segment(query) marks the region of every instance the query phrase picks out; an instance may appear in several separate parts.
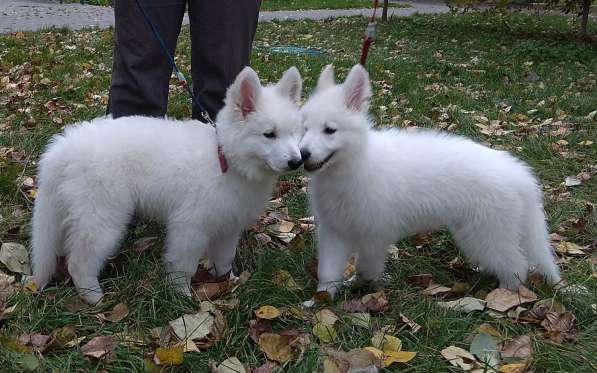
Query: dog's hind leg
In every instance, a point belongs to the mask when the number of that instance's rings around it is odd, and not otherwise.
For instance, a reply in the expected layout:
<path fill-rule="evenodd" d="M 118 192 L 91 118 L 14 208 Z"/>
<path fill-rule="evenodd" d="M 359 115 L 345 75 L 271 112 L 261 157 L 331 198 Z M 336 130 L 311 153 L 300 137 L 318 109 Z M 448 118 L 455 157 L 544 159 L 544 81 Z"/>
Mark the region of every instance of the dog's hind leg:
<path fill-rule="evenodd" d="M 103 266 L 108 257 L 116 251 L 118 243 L 122 240 L 126 229 L 127 220 L 126 216 L 117 217 L 112 216 L 110 220 L 97 221 L 95 224 L 91 224 L 92 217 L 87 218 L 84 228 L 78 224 L 74 226 L 70 226 L 67 232 L 66 246 L 68 253 L 68 270 L 81 297 L 90 304 L 95 304 L 99 302 L 103 296 L 103 294 L 99 284 L 98 277 Z"/>
<path fill-rule="evenodd" d="M 451 230 L 457 246 L 462 250 L 469 260 L 478 265 L 484 270 L 498 277 L 500 283 L 500 287 L 512 290 L 516 290 L 520 284 L 525 282 L 528 274 L 529 266 L 528 260 L 519 245 L 519 234 L 513 222 L 501 222 L 493 221 L 486 224 L 479 224 L 468 226 L 459 230 Z"/>
<path fill-rule="evenodd" d="M 186 295 L 191 295 L 191 278 L 197 269 L 199 261 L 202 258 L 209 241 L 207 235 L 200 230 L 197 226 L 184 223 L 178 224 L 169 224 L 164 255 L 164 261 L 171 282 L 176 290 Z"/>

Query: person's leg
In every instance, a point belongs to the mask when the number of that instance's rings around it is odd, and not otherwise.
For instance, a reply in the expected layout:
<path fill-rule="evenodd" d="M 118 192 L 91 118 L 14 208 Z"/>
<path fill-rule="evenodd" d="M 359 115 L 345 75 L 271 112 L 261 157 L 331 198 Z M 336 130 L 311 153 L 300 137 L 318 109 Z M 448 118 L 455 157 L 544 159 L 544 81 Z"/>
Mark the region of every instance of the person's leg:
<path fill-rule="evenodd" d="M 252 43 L 257 24 L 260 0 L 189 0 L 189 14 L 191 26 L 192 64 L 193 90 L 195 94 L 214 120 L 217 113 L 222 107 L 226 90 L 244 66 L 249 64 Z M 197 107 L 193 107 L 193 118 L 201 119 L 200 112 Z"/>
<path fill-rule="evenodd" d="M 114 118 L 133 115 L 162 116 L 166 115 L 169 86 L 172 69 L 168 59 L 146 21 L 135 0 L 114 0 L 115 25 L 113 67 L 108 107 L 108 113 L 112 114 Z M 140 0 L 150 19 L 158 29 L 162 37 L 173 55 L 186 6 L 186 0 Z"/>

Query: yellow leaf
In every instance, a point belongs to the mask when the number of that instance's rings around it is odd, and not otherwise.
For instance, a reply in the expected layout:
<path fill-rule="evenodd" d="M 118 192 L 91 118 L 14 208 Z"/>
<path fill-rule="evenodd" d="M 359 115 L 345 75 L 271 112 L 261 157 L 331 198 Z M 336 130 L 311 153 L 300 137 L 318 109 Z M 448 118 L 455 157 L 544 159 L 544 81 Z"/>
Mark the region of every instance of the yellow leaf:
<path fill-rule="evenodd" d="M 296 282 L 290 273 L 286 270 L 279 270 L 273 273 L 273 281 L 276 286 L 292 291 L 298 291 L 303 290 Z"/>
<path fill-rule="evenodd" d="M 503 365 L 499 367 L 499 372 L 502 373 L 522 373 L 524 372 L 526 367 L 526 363 L 516 363 L 512 364 L 509 364 Z"/>
<path fill-rule="evenodd" d="M 27 291 L 33 293 L 37 293 L 38 291 L 38 287 L 36 283 L 34 281 L 30 280 L 25 283 L 24 288 Z"/>
<path fill-rule="evenodd" d="M 380 349 L 384 352 L 395 351 L 400 351 L 402 346 L 401 340 L 396 337 L 389 335 L 387 335 L 381 332 L 375 332 L 373 337 L 371 341 L 373 346 Z"/>
<path fill-rule="evenodd" d="M 256 317 L 262 319 L 267 319 L 269 320 L 277 318 L 280 314 L 280 312 L 277 308 L 270 305 L 265 305 L 256 310 L 255 313 Z"/>
<path fill-rule="evenodd" d="M 315 316 L 316 321 L 324 325 L 329 326 L 333 326 L 335 323 L 339 318 L 330 310 L 326 308 L 324 308 L 316 313 Z"/>
<path fill-rule="evenodd" d="M 389 366 L 394 363 L 399 362 L 405 363 L 411 360 L 416 356 L 417 352 L 397 351 L 389 351 L 385 352 L 378 349 L 374 347 L 365 347 L 365 349 L 373 354 L 381 363 L 382 368 Z"/>
<path fill-rule="evenodd" d="M 337 338 L 337 334 L 335 330 L 332 325 L 326 325 L 318 321 L 313 327 L 313 334 L 319 338 L 323 342 L 327 343 L 331 342 Z"/>
<path fill-rule="evenodd" d="M 178 365 L 182 364 L 183 360 L 183 354 L 184 350 L 183 346 L 176 346 L 169 348 L 164 348 L 160 347 L 156 349 L 154 357 L 156 364 L 161 365 Z"/>

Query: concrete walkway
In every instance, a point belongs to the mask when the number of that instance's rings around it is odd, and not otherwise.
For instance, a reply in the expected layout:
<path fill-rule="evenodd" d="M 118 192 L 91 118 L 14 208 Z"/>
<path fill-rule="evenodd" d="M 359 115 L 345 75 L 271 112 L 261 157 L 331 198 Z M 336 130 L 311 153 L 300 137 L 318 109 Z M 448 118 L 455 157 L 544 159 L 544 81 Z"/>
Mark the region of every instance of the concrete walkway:
<path fill-rule="evenodd" d="M 104 28 L 114 25 L 113 9 L 109 7 L 82 5 L 78 3 L 66 4 L 61 4 L 57 1 L 43 0 L 0 0 L 0 33 L 8 33 L 20 31 L 34 31 L 51 27 L 65 27 L 76 29 L 93 26 Z M 340 9 L 338 10 L 312 10 L 290 11 L 261 11 L 259 21 L 312 19 L 317 20 L 335 17 L 370 15 L 372 9 Z M 427 14 L 432 13 L 443 13 L 449 11 L 448 7 L 440 3 L 424 2 L 396 1 L 411 5 L 411 8 L 389 8 L 389 16 L 398 17 L 405 17 L 417 13 Z M 184 22 L 189 23 L 186 15 Z M 382 15 L 380 10 L 377 15 Z"/>

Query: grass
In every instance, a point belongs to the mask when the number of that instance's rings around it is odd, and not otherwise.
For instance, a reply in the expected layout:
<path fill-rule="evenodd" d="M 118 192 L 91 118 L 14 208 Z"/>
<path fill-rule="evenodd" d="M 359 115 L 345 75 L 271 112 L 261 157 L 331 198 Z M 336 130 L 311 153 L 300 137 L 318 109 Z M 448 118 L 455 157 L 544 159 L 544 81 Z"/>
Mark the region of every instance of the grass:
<path fill-rule="evenodd" d="M 534 167 L 543 185 L 551 230 L 581 245 L 593 245 L 597 232 L 595 213 L 586 215 L 584 206 L 597 198 L 596 177 L 572 189 L 561 186 L 565 177 L 588 169 L 597 159 L 597 146 L 582 145 L 586 140 L 597 142 L 597 124 L 584 117 L 597 108 L 597 45 L 574 42 L 570 25 L 565 18 L 512 15 L 469 14 L 464 16 L 442 15 L 396 19 L 380 25 L 378 42 L 373 47 L 368 64 L 375 91 L 371 115 L 382 125 L 443 127 L 499 148 L 510 149 Z M 7 86 L 6 77 L 0 84 L 0 147 L 13 147 L 21 161 L 0 158 L 0 237 L 3 242 L 15 241 L 27 244 L 31 204 L 18 191 L 14 181 L 20 174 L 35 176 L 35 162 L 51 135 L 60 131 L 64 124 L 96 117 L 104 114 L 110 77 L 112 30 L 90 30 L 75 32 L 63 30 L 0 35 L 0 72 L 18 86 Z M 412 239 L 399 242 L 397 246 L 413 256 L 388 263 L 386 285 L 392 310 L 374 318 L 370 331 L 342 324 L 334 346 L 347 350 L 368 345 L 374 330 L 395 322 L 401 312 L 424 327 L 416 335 L 402 328 L 395 334 L 402 339 L 405 350 L 419 352 L 416 358 L 406 365 L 394 365 L 389 371 L 431 372 L 457 371 L 440 357 L 439 351 L 450 344 L 468 348 L 466 340 L 481 322 L 491 322 L 504 336 L 516 336 L 536 330 L 529 326 L 491 317 L 484 313 L 465 315 L 441 309 L 405 281 L 409 275 L 431 271 L 437 282 L 448 285 L 460 280 L 472 284 L 471 294 L 497 286 L 495 279 L 467 269 L 452 269 L 447 263 L 460 256 L 448 236 L 441 232 L 419 250 Z M 58 282 L 39 295 L 17 292 L 9 297 L 7 305 L 16 305 L 16 311 L 0 322 L 2 336 L 36 331 L 49 332 L 60 326 L 74 325 L 79 336 L 105 335 L 120 332 L 147 334 L 148 330 L 199 308 L 196 302 L 176 295 L 164 282 L 159 245 L 140 256 L 130 249 L 134 238 L 163 234 L 158 225 L 146 224 L 135 227 L 124 244 L 122 253 L 105 267 L 101 284 L 109 295 L 107 307 L 126 301 L 131 313 L 123 322 L 103 324 L 93 315 L 99 310 L 67 311 L 75 291 L 70 284 Z M 240 306 L 225 313 L 230 330 L 229 338 L 204 351 L 186 354 L 183 365 L 166 371 L 207 371 L 209 362 L 236 356 L 244 363 L 254 367 L 263 364 L 265 357 L 248 337 L 248 321 L 256 308 L 267 303 L 276 306 L 295 305 L 312 295 L 315 283 L 305 272 L 305 265 L 315 254 L 312 236 L 303 234 L 303 243 L 288 249 L 261 247 L 249 233 L 244 235 L 234 266 L 252 273 L 250 280 L 239 289 Z M 334 63 L 340 80 L 358 59 L 360 41 L 354 36 L 362 33 L 364 22 L 360 17 L 338 20 L 260 23 L 255 42 L 260 45 L 289 44 L 323 49 L 323 57 L 271 53 L 265 48 L 254 52 L 251 63 L 264 81 L 276 81 L 289 66 L 296 65 L 304 76 L 307 93 L 313 88 L 319 72 L 327 63 Z M 597 368 L 597 321 L 590 305 L 597 302 L 597 283 L 589 257 L 579 257 L 561 265 L 566 280 L 587 286 L 592 295 L 585 297 L 564 297 L 547 287 L 532 287 L 542 298 L 555 297 L 576 315 L 581 335 L 576 343 L 553 344 L 534 333 L 533 369 L 537 372 L 591 372 Z M 88 362 L 76 348 L 44 352 L 42 371 L 142 371 L 151 347 L 120 347 L 113 363 Z M 285 372 L 318 372 L 323 358 L 321 346 L 314 342 L 300 361 L 289 362 Z M 472 115 L 462 110 L 483 114 L 491 120 L 504 120 L 510 133 L 499 136 L 482 134 Z M 309 215 L 305 194 L 295 190 L 282 199 L 295 219 Z M 278 288 L 271 279 L 276 269 L 287 269 L 306 291 L 291 292 Z M 0 371 L 15 372 L 25 371 L 21 354 L 0 347 Z M 180 88 L 173 86 L 169 114 L 175 117 L 190 117 L 188 101 Z M 182 71 L 189 71 L 190 53 L 187 28 L 184 29 L 178 51 Z M 557 135 L 558 126 L 545 124 L 536 132 L 524 130 L 527 122 L 540 123 L 549 118 L 569 125 L 569 132 Z M 311 323 L 283 320 L 277 325 L 311 331 Z M 588 220 L 585 230 L 576 231 L 568 222 L 585 216 Z M 590 26 L 593 33 L 597 32 L 594 21 Z M 512 106 L 509 113 L 500 108 Z M 339 301 L 331 308 L 339 309 Z"/>

